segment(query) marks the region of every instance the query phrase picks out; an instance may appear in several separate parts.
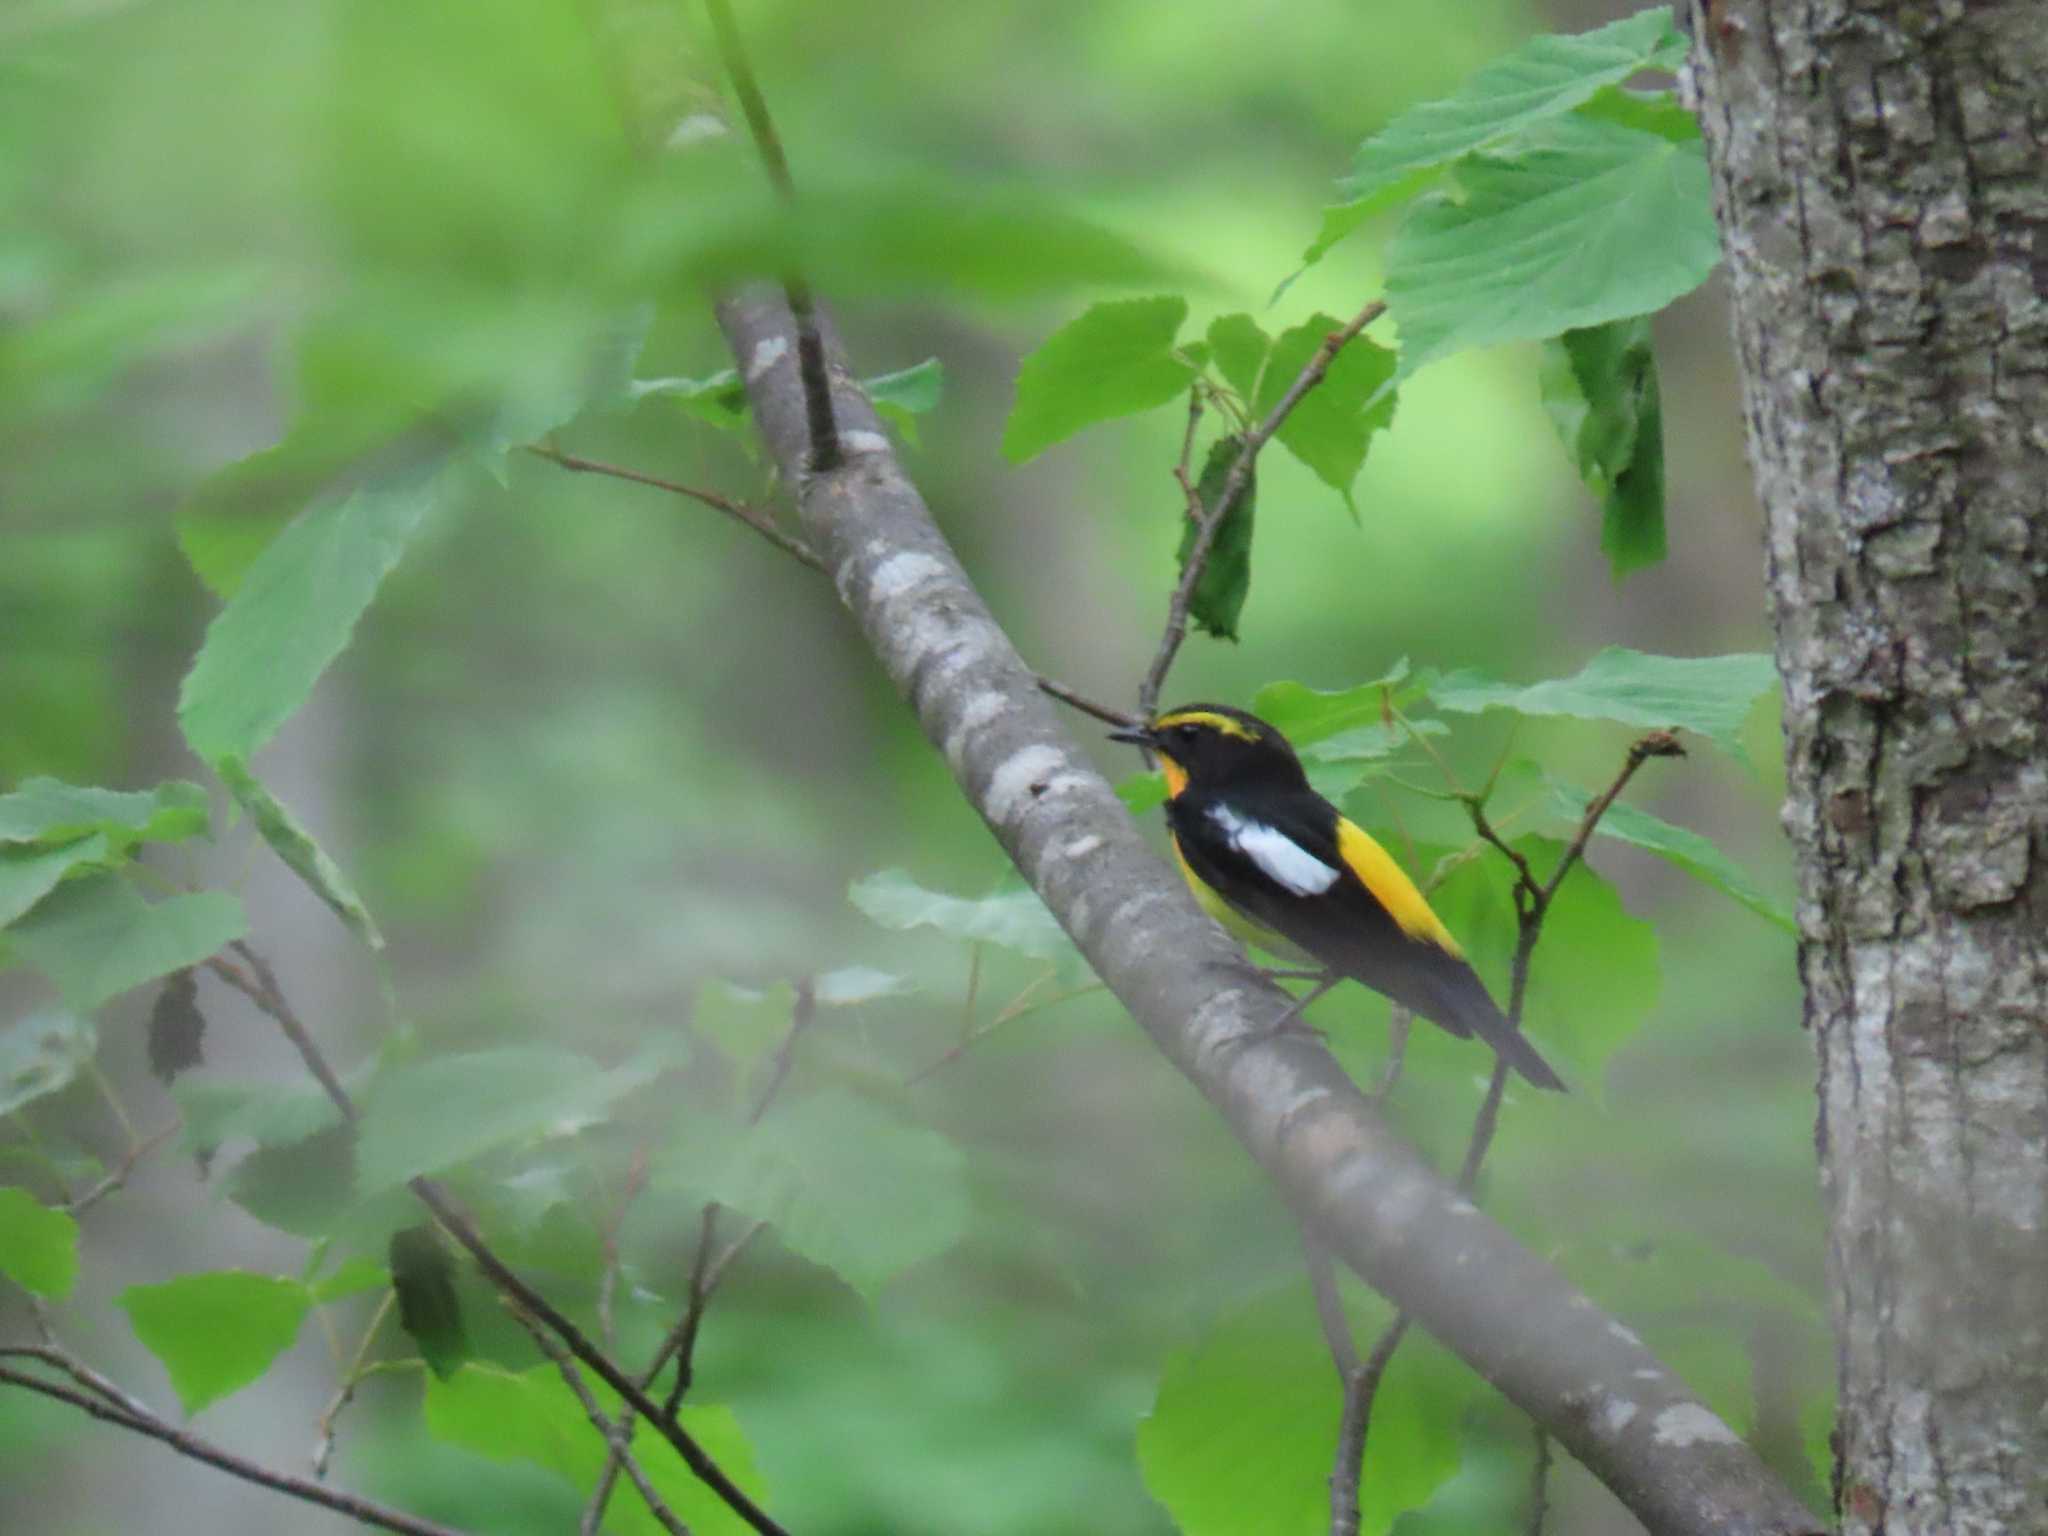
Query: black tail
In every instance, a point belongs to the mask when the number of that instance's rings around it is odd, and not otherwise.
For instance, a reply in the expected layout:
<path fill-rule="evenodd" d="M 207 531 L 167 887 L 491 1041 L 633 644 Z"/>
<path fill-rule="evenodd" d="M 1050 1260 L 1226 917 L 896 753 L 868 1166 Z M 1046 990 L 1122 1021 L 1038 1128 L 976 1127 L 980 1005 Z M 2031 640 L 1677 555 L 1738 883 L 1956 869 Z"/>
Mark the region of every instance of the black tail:
<path fill-rule="evenodd" d="M 1413 1009 L 1456 1035 L 1475 1035 L 1491 1046 L 1515 1071 L 1538 1088 L 1561 1092 L 1568 1091 L 1564 1082 L 1498 1008 L 1477 974 L 1465 962 L 1438 949 L 1430 966 L 1409 978 L 1422 984 L 1414 990 L 1426 994 L 1398 998 Z"/>

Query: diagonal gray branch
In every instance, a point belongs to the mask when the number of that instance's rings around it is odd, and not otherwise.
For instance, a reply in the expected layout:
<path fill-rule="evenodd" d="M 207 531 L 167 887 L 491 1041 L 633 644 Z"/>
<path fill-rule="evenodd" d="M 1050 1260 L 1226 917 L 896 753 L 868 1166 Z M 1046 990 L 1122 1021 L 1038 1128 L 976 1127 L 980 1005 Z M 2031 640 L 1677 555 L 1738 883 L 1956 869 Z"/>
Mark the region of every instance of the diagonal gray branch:
<path fill-rule="evenodd" d="M 847 461 L 831 473 L 805 474 L 809 438 L 792 321 L 780 296 L 759 289 L 721 303 L 717 311 L 771 454 L 797 492 L 802 526 L 877 655 L 974 806 L 1102 978 L 1167 1057 L 1205 1095 L 1327 1245 L 1546 1428 L 1656 1532 L 1682 1536 L 1788 1536 L 1822 1529 L 1794 1495 L 1620 1323 L 1612 1320 L 1474 1206 L 1383 1123 L 1317 1042 L 1290 1035 L 1246 1047 L 1244 1038 L 1277 1021 L 1290 1002 L 1196 906 L 1089 763 L 970 582 L 897 461 L 865 397 L 841 383 L 834 402 Z"/>

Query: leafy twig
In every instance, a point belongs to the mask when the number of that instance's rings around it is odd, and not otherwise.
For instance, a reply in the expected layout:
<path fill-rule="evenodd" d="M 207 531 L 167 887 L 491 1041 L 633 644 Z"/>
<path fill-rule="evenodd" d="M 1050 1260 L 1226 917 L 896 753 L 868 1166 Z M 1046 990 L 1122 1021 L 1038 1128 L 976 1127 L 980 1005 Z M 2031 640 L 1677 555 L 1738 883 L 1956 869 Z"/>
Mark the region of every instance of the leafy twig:
<path fill-rule="evenodd" d="M 804 397 L 809 444 L 808 468 L 820 474 L 838 467 L 842 457 L 833 408 L 825 351 L 808 283 L 799 273 L 786 273 L 783 286 L 798 338 L 798 370 Z M 795 192 L 786 154 L 753 70 L 727 0 L 705 0 L 723 63 L 772 186 L 785 202 L 794 202 Z"/>
<path fill-rule="evenodd" d="M 1386 309 L 1384 301 L 1374 300 L 1342 328 L 1329 334 L 1263 422 L 1244 434 L 1243 447 L 1225 479 L 1214 505 L 1199 510 L 1196 536 L 1169 605 L 1168 618 L 1157 653 L 1139 688 L 1138 711 L 1147 721 L 1155 715 L 1163 684 L 1186 634 L 1189 607 L 1208 558 L 1217 531 L 1248 483 L 1257 455 L 1281 427 L 1303 397 L 1323 380 L 1336 354 Z"/>
<path fill-rule="evenodd" d="M 631 1450 L 631 1420 L 623 1417 L 617 1426 L 609 1419 L 583 1379 L 576 1363 L 544 1327 L 514 1306 L 511 1311 L 541 1351 L 548 1356 L 608 1448 L 610 1463 L 621 1467 L 637 1489 L 655 1520 L 673 1536 L 689 1536 L 689 1531 L 650 1482 Z"/>
<path fill-rule="evenodd" d="M 89 1391 L 77 1390 L 0 1363 L 0 1381 L 66 1403 L 95 1418 L 164 1443 L 178 1453 L 242 1479 L 333 1510 L 362 1524 L 409 1536 L 462 1536 L 456 1530 L 318 1483 L 261 1466 L 160 1418 L 109 1384 Z M 51 1361 L 76 1377 L 69 1360 Z M 9 1349 L 3 1354 L 43 1353 Z"/>
<path fill-rule="evenodd" d="M 1519 1029 L 1525 1007 L 1530 961 L 1551 903 L 1572 867 L 1580 860 L 1598 822 L 1643 764 L 1651 757 L 1683 756 L 1683 750 L 1670 732 L 1654 732 L 1634 742 L 1614 780 L 1588 805 L 1572 840 L 1547 880 L 1538 881 L 1526 857 L 1501 837 L 1485 815 L 1483 794 L 1461 795 L 1479 837 L 1505 855 L 1516 871 L 1515 901 L 1518 925 L 1506 1014 L 1511 1028 Z M 1406 1314 L 1397 1314 L 1379 1339 L 1365 1365 L 1347 1380 L 1335 1469 L 1332 1476 L 1332 1536 L 1354 1536 L 1358 1528 L 1358 1484 L 1373 1405 L 1384 1372 L 1410 1324 Z M 1509 1070 L 1505 1057 L 1496 1057 L 1487 1091 L 1475 1119 L 1458 1180 L 1459 1191 L 1470 1198 L 1495 1134 Z"/>
<path fill-rule="evenodd" d="M 700 1444 L 672 1418 L 665 1420 L 643 1390 L 596 1344 L 498 1256 L 440 1183 L 422 1176 L 408 1181 L 408 1187 L 453 1238 L 467 1250 L 494 1286 L 532 1317 L 545 1324 L 575 1356 L 638 1413 L 649 1419 L 704 1484 L 761 1536 L 788 1536 L 781 1526 L 726 1474 Z M 360 1113 L 347 1090 L 285 998 L 265 960 L 243 941 L 232 946 L 254 973 L 253 981 L 232 964 L 216 959 L 212 966 L 277 1022 L 348 1123 L 358 1123 Z"/>
<path fill-rule="evenodd" d="M 793 558 L 812 569 L 823 571 L 823 561 L 805 542 L 781 529 L 764 509 L 717 493 L 622 466 L 572 455 L 546 444 L 527 444 L 526 451 L 571 472 L 596 474 L 624 480 L 698 501 L 736 519 Z"/>

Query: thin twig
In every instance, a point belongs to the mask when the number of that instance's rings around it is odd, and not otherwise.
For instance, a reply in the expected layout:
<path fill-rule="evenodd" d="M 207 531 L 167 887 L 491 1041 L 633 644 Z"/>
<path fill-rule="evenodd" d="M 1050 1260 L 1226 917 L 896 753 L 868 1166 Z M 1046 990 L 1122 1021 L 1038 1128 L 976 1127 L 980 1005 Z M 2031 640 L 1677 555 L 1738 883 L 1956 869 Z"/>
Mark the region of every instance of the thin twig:
<path fill-rule="evenodd" d="M 1533 1425 L 1535 1457 L 1531 1473 L 1531 1506 L 1529 1519 L 1526 1529 L 1528 1536 L 1541 1536 L 1548 1515 L 1548 1476 L 1551 1465 L 1551 1440 L 1548 1432 L 1541 1424 Z"/>
<path fill-rule="evenodd" d="M 1050 971 L 1034 979 L 985 1025 L 981 1026 L 929 1063 L 904 1079 L 903 1086 L 910 1087 L 922 1082 L 961 1057 L 971 1048 L 1005 1025 L 1030 1014 L 1059 1005 L 1080 996 L 1103 989 L 1103 983 L 1092 983 L 1077 987 L 1034 1002 L 1026 1002 L 1032 992 L 1052 978 Z"/>
<path fill-rule="evenodd" d="M 402 1536 L 463 1536 L 453 1528 L 428 1521 L 313 1481 L 263 1467 L 150 1414 L 0 1364 L 0 1381 L 71 1405 L 93 1417 L 162 1442 L 180 1454 L 245 1480 L 338 1512 L 362 1524 L 395 1532 Z"/>
<path fill-rule="evenodd" d="M 823 572 L 824 562 L 805 542 L 781 529 L 764 509 L 724 495 L 622 466 L 572 455 L 546 444 L 527 444 L 524 450 L 566 470 L 612 477 L 691 499 L 731 516 L 805 566 Z"/>
<path fill-rule="evenodd" d="M 1333 1260 L 1329 1251 L 1305 1226 L 1301 1233 L 1308 1273 L 1319 1321 L 1341 1384 L 1349 1384 L 1360 1364 L 1347 1318 L 1344 1313 Z"/>
<path fill-rule="evenodd" d="M 1485 815 L 1483 794 L 1462 796 L 1478 836 L 1506 856 L 1516 871 L 1515 901 L 1518 923 L 1506 1015 L 1510 1029 L 1519 1029 L 1525 1010 L 1530 962 L 1551 903 L 1571 868 L 1580 860 L 1598 822 L 1642 765 L 1651 757 L 1685 755 L 1670 732 L 1654 732 L 1633 742 L 1615 779 L 1587 807 L 1574 836 L 1547 881 L 1538 881 L 1526 857 L 1501 837 Z M 1410 1326 L 1407 1314 L 1398 1314 L 1379 1338 L 1364 1368 L 1348 1379 L 1335 1466 L 1331 1479 L 1333 1536 L 1354 1536 L 1358 1526 L 1358 1483 L 1374 1400 L 1387 1364 Z M 1496 1056 L 1488 1087 L 1475 1119 L 1458 1179 L 1460 1193 L 1470 1198 L 1497 1130 L 1499 1112 L 1510 1070 L 1505 1057 Z M 1546 1438 L 1539 1445 L 1537 1526 L 1542 1519 L 1541 1479 L 1549 1461 Z"/>
<path fill-rule="evenodd" d="M 673 1419 L 664 1420 L 655 1404 L 597 1344 L 515 1272 L 494 1251 L 448 1193 L 434 1180 L 415 1176 L 407 1186 L 469 1254 L 498 1289 L 555 1333 L 573 1354 L 641 1415 L 646 1417 L 707 1486 L 761 1536 L 788 1536 L 781 1526 L 726 1474 L 700 1444 Z M 348 1123 L 355 1124 L 360 1115 L 350 1095 L 286 1000 L 266 962 L 242 940 L 232 946 L 249 965 L 256 978 L 254 983 L 231 964 L 216 959 L 213 966 L 278 1023 Z"/>
<path fill-rule="evenodd" d="M 1038 675 L 1035 682 L 1041 691 L 1105 723 L 1121 727 L 1133 727 L 1145 723 L 1143 717 L 1092 700 L 1061 683 L 1043 675 Z"/>
<path fill-rule="evenodd" d="M 1190 603 L 1207 561 L 1218 528 L 1243 491 L 1260 450 L 1275 435 L 1304 396 L 1324 379 L 1337 353 L 1386 310 L 1385 301 L 1374 300 L 1340 330 L 1330 333 L 1262 423 L 1244 434 L 1243 447 L 1223 483 L 1214 505 L 1201 510 L 1196 536 L 1170 602 L 1168 618 L 1158 651 L 1139 688 L 1138 703 L 1140 715 L 1149 720 L 1155 715 L 1164 681 L 1185 638 Z"/>
<path fill-rule="evenodd" d="M 616 1425 L 608 1418 L 585 1382 L 576 1364 L 541 1324 L 514 1307 L 512 1313 L 537 1346 L 554 1363 L 562 1379 L 581 1404 L 587 1418 L 609 1450 L 609 1462 L 620 1466 L 635 1486 L 656 1521 L 673 1536 L 690 1536 L 687 1528 L 652 1485 L 630 1448 L 631 1428 L 629 1420 Z"/>
<path fill-rule="evenodd" d="M 815 978 L 804 976 L 796 981 L 791 1021 L 776 1049 L 769 1075 L 748 1117 L 749 1126 L 758 1123 L 785 1082 L 792 1067 L 798 1038 L 816 1017 Z"/>
<path fill-rule="evenodd" d="M 837 468 L 842 458 L 832 402 L 825 352 L 808 283 L 793 271 L 784 276 L 784 290 L 798 337 L 798 370 L 804 396 L 809 447 L 808 468 L 818 474 Z M 771 183 L 786 204 L 795 201 L 795 191 L 787 156 L 753 70 L 727 0 L 705 0 L 722 60 Z"/>
<path fill-rule="evenodd" d="M 1189 412 L 1180 454 L 1173 474 L 1182 491 L 1189 520 L 1197 524 L 1203 520 L 1204 512 L 1197 484 L 1191 473 L 1193 447 L 1203 412 L 1203 402 L 1199 379 L 1189 389 Z"/>
<path fill-rule="evenodd" d="M 352 1401 L 364 1374 L 364 1365 L 371 1346 L 387 1317 L 396 1305 L 397 1291 L 388 1288 L 363 1335 L 335 1394 L 319 1417 L 312 1464 L 315 1477 L 325 1479 L 336 1437 L 336 1426 L 339 1416 Z"/>
<path fill-rule="evenodd" d="M 64 1205 L 63 1210 L 76 1217 L 125 1184 L 141 1161 L 179 1132 L 183 1121 L 174 1121 L 168 1125 L 131 1145 L 119 1164 L 94 1184 Z"/>

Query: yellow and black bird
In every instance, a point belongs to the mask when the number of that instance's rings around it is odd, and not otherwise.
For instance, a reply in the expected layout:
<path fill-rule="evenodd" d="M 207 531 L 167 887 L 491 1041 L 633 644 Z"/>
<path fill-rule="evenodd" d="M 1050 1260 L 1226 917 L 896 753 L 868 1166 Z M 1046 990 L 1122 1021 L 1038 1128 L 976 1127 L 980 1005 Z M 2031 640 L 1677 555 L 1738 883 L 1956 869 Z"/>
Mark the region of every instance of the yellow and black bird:
<path fill-rule="evenodd" d="M 1239 937 L 1277 954 L 1306 956 L 1324 970 L 1323 980 L 1301 1007 L 1344 978 L 1357 980 L 1459 1037 L 1479 1036 L 1527 1080 L 1544 1089 L 1564 1090 L 1564 1083 L 1498 1008 L 1455 940 L 1414 883 L 1382 846 L 1312 788 L 1293 748 L 1276 729 L 1245 711 L 1198 703 L 1162 713 L 1150 726 L 1113 732 L 1111 738 L 1148 748 L 1159 757 L 1169 793 L 1165 812 L 1178 864 L 1202 906 Z"/>

